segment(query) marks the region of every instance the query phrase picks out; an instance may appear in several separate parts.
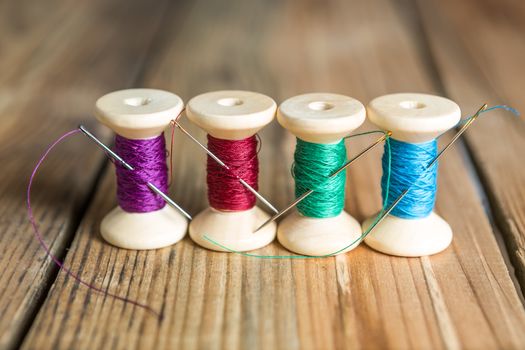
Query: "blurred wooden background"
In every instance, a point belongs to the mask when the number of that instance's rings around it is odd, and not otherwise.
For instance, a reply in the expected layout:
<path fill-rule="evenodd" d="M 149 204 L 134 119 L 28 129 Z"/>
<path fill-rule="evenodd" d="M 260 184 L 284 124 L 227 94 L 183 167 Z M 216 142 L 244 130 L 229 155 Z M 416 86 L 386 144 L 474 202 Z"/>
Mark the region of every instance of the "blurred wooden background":
<path fill-rule="evenodd" d="M 448 348 L 452 349 L 525 348 L 525 315 L 522 292 L 525 282 L 525 127 L 524 120 L 499 111 L 481 118 L 441 162 L 437 210 L 453 227 L 455 237 L 451 247 L 437 256 L 408 259 L 385 256 L 364 246 L 337 258 L 307 260 L 261 260 L 203 250 L 188 240 L 159 251 L 138 252 L 115 249 L 102 241 L 97 233 L 100 220 L 115 204 L 114 168 L 94 145 L 79 135 L 53 153 L 38 175 L 32 198 L 37 221 L 54 253 L 84 279 L 110 291 L 164 310 L 165 318 L 161 323 L 143 310 L 87 290 L 56 269 L 32 235 L 24 201 L 29 173 L 47 144 L 82 121 L 110 144 L 112 135 L 95 121 L 91 111 L 97 98 L 108 91 L 132 87 L 153 87 L 174 91 L 187 101 L 194 95 L 215 89 L 245 89 L 265 93 L 280 101 L 303 92 L 324 91 L 346 94 L 365 102 L 381 94 L 407 91 L 440 94 L 455 100 L 467 116 L 483 104 L 508 104 L 525 112 L 525 24 L 525 2 L 517 0 L 341 0 L 225 1 L 67 0 L 1 0 L 0 5 L 0 160 L 0 348 L 51 349 L 241 349 Z M 281 209 L 293 199 L 293 182 L 289 175 L 295 140 L 275 122 L 262 132 L 260 191 Z M 171 195 L 194 215 L 206 206 L 204 155 L 179 133 L 173 157 L 177 168 Z M 379 149 L 358 162 L 348 173 L 347 210 L 360 220 L 380 209 L 380 155 Z M 286 254 L 285 250 L 276 243 L 257 252 L 261 254 Z M 354 154 L 372 140 L 349 141 L 349 154 Z M 192 132 L 204 141 L 204 133 L 186 123 Z"/>

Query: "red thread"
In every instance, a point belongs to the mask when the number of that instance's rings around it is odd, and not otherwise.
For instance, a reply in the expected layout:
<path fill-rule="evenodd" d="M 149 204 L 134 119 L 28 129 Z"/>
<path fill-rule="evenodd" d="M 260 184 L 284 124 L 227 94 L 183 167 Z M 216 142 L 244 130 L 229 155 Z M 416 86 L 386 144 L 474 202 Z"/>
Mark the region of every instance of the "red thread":
<path fill-rule="evenodd" d="M 208 148 L 213 153 L 229 167 L 229 171 L 219 164 L 209 156 L 207 160 L 207 171 L 208 199 L 211 206 L 216 209 L 231 211 L 241 211 L 250 209 L 255 205 L 256 197 L 239 182 L 239 178 L 243 180 L 256 190 L 258 190 L 258 166 L 257 147 L 258 143 L 256 137 L 252 136 L 242 140 L 224 140 L 208 135 Z"/>
<path fill-rule="evenodd" d="M 178 122 L 185 110 L 185 108 L 183 108 L 179 113 L 175 119 L 171 120 L 169 124 L 170 126 L 171 131 L 170 142 L 170 149 L 168 154 L 169 160 L 169 178 L 168 187 L 170 187 L 172 183 L 173 179 L 173 157 L 174 139 L 175 129 L 178 123 Z"/>
<path fill-rule="evenodd" d="M 136 306 L 142 308 L 155 315 L 160 321 L 164 316 L 147 305 L 131 299 L 114 294 L 83 280 L 75 273 L 68 268 L 51 252 L 50 247 L 46 244 L 34 218 L 31 202 L 31 188 L 37 172 L 39 168 L 52 150 L 56 146 L 62 142 L 67 138 L 82 131 L 79 129 L 74 129 L 62 135 L 48 147 L 40 158 L 33 170 L 29 179 L 27 190 L 27 207 L 29 220 L 33 228 L 35 236 L 39 243 L 46 253 L 57 266 L 68 275 L 80 284 L 85 286 L 89 289 L 98 292 L 102 294 Z"/>
<path fill-rule="evenodd" d="M 169 160 L 169 178 L 168 187 L 170 187 L 172 183 L 173 179 L 173 154 L 174 142 L 175 124 L 174 122 L 170 122 L 171 135 L 170 138 L 170 149 L 168 154 Z"/>

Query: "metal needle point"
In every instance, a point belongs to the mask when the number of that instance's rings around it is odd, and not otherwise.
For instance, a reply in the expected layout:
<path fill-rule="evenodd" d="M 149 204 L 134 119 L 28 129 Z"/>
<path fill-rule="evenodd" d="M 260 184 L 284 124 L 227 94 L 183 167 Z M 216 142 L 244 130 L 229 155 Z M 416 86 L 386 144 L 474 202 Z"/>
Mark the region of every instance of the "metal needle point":
<path fill-rule="evenodd" d="M 79 125 L 79 129 L 87 136 L 106 152 L 110 157 L 119 162 L 129 170 L 133 171 L 134 169 L 133 167 L 126 162 L 118 155 L 103 143 L 90 132 L 82 125 Z"/>
<path fill-rule="evenodd" d="M 177 119 L 172 120 L 173 124 L 182 132 L 187 136 L 195 143 L 199 146 L 213 159 L 220 165 L 229 171 L 231 170 L 223 161 L 214 154 L 205 146 L 201 143 L 195 138 L 186 130 L 178 123 L 178 117 Z M 239 177 L 237 177 L 238 181 L 247 189 L 269 208 L 274 212 L 278 214 L 278 210 L 267 200 L 252 187 L 246 181 Z"/>
<path fill-rule="evenodd" d="M 110 157 L 120 163 L 129 170 L 134 171 L 134 168 L 130 164 L 125 161 L 117 154 L 86 129 L 83 125 L 79 125 L 79 129 L 89 138 L 105 151 Z M 161 196 L 164 201 L 181 212 L 184 216 L 190 220 L 193 218 L 168 196 L 160 190 L 160 189 L 150 182 L 148 182 L 147 185 L 152 191 Z"/>
<path fill-rule="evenodd" d="M 339 168 L 332 173 L 327 179 L 330 179 L 336 176 L 341 172 L 348 167 L 354 162 L 360 158 L 377 145 L 388 137 L 390 137 L 392 133 L 389 131 L 384 134 L 384 135 L 362 151 L 357 155 L 348 161 Z M 293 208 L 315 191 L 311 189 L 302 194 L 297 198 L 287 207 L 270 218 L 257 228 L 253 233 L 257 232 L 270 223 L 274 221 L 280 217 Z"/>

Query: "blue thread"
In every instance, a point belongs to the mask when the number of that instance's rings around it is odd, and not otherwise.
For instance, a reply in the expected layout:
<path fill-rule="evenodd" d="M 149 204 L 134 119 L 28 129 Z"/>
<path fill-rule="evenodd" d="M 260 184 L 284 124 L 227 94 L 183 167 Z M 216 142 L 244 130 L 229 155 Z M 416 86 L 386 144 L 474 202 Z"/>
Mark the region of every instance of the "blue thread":
<path fill-rule="evenodd" d="M 388 186 L 387 182 L 388 178 L 388 161 L 391 159 L 390 187 L 387 202 L 387 207 L 397 198 L 401 195 L 404 190 L 411 188 L 407 194 L 392 211 L 390 215 L 406 219 L 415 219 L 428 216 L 432 212 L 435 203 L 437 186 L 437 162 L 433 165 L 432 169 L 425 169 L 438 154 L 437 140 L 433 140 L 425 143 L 415 144 L 407 143 L 394 139 L 390 139 L 390 149 L 386 148 L 382 157 L 383 175 L 381 181 L 383 200 L 387 197 Z"/>
<path fill-rule="evenodd" d="M 512 113 L 517 117 L 521 116 L 520 115 L 520 112 L 518 110 L 506 105 L 495 105 L 497 106 L 490 107 L 479 113 L 481 114 L 495 110 L 500 109 L 511 112 Z M 470 115 L 470 117 L 462 119 L 455 125 L 456 127 L 461 126 L 474 117 Z M 442 135 L 443 135 L 449 131 L 447 130 L 437 137 L 438 140 Z"/>

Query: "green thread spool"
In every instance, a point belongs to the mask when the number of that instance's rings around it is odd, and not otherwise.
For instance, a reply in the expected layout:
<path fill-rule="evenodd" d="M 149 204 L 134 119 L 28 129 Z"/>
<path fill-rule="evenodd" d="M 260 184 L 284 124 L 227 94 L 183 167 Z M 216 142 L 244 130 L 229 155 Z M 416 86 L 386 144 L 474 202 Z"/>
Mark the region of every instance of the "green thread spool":
<path fill-rule="evenodd" d="M 343 140 L 334 144 L 318 144 L 305 141 L 298 138 L 294 158 L 294 164 L 292 170 L 292 174 L 295 180 L 295 196 L 298 197 L 307 191 L 313 188 L 314 192 L 297 205 L 298 211 L 304 216 L 316 218 L 326 218 L 338 216 L 343 210 L 345 197 L 346 171 L 343 171 L 329 180 L 328 177 L 344 164 L 347 159 L 347 154 L 345 145 Z"/>
<path fill-rule="evenodd" d="M 284 218 L 278 225 L 278 238 L 281 244 L 289 250 L 302 255 L 311 256 L 321 256 L 334 253 L 339 254 L 353 249 L 361 234 L 360 224 L 344 210 L 346 173 L 343 172 L 326 181 L 346 160 L 346 151 L 343 139 L 364 122 L 366 112 L 364 107 L 359 101 L 343 95 L 324 93 L 313 93 L 293 97 L 283 102 L 278 110 L 277 116 L 279 123 L 297 137 L 297 144 L 295 154 L 295 162 L 292 168 L 292 173 L 295 179 L 297 197 L 309 190 L 315 190 L 312 194 L 299 204 L 297 209 Z"/>

